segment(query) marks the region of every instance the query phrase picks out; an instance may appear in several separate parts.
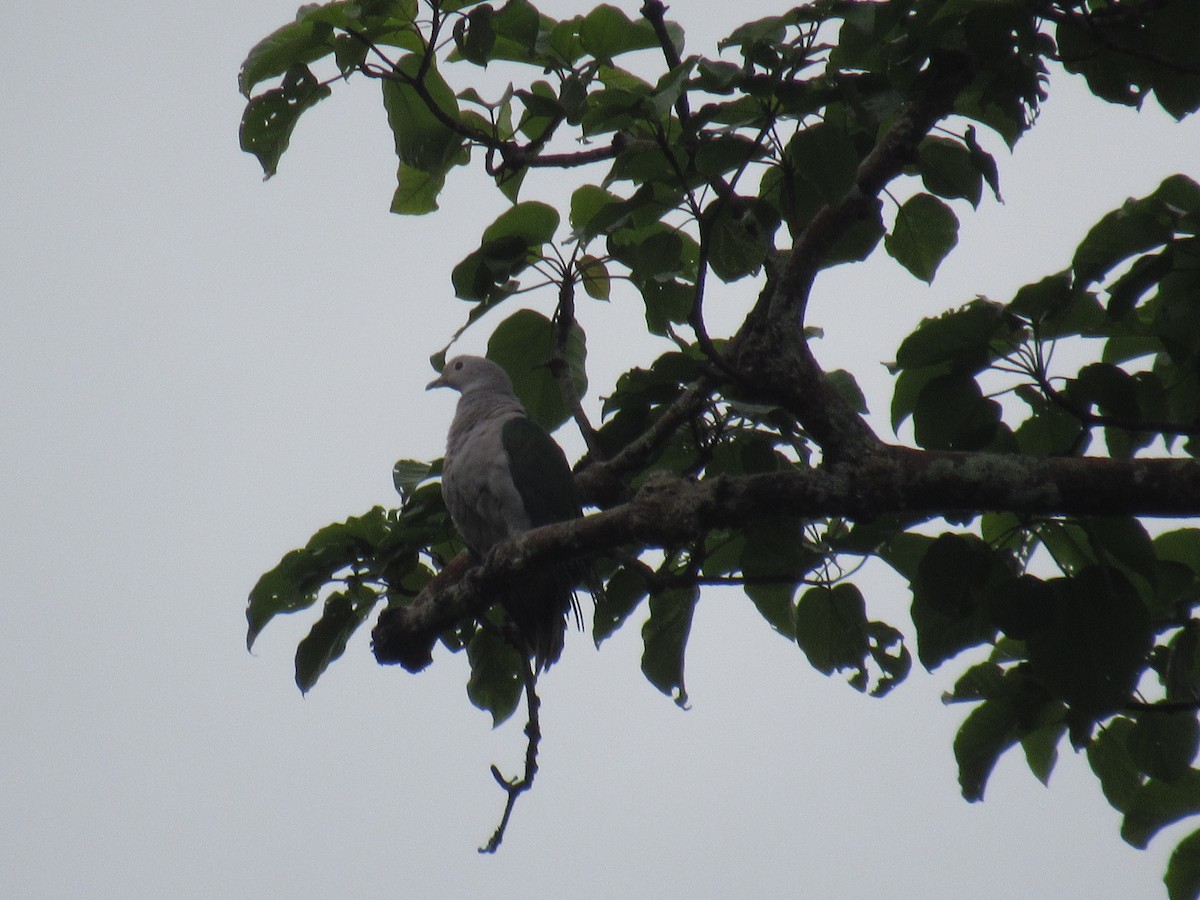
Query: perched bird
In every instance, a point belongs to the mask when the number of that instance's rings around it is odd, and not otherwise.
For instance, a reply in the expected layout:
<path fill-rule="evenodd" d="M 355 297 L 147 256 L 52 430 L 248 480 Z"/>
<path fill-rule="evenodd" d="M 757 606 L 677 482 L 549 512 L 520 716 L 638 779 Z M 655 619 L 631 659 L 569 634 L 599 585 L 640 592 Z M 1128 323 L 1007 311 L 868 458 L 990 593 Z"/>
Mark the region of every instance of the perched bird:
<path fill-rule="evenodd" d="M 477 356 L 459 356 L 448 360 L 441 374 L 425 388 L 448 387 L 461 393 L 450 429 L 442 474 L 442 492 L 448 512 L 472 554 L 481 561 L 497 543 L 536 527 L 580 517 L 581 508 L 575 492 L 573 476 L 562 451 L 542 427 L 532 420 L 515 394 L 509 376 L 497 363 Z M 500 598 L 535 663 L 535 671 L 542 671 L 559 659 L 563 647 L 567 613 L 580 615 L 574 593 L 576 567 L 564 562 L 528 571 L 519 586 L 510 589 Z"/>

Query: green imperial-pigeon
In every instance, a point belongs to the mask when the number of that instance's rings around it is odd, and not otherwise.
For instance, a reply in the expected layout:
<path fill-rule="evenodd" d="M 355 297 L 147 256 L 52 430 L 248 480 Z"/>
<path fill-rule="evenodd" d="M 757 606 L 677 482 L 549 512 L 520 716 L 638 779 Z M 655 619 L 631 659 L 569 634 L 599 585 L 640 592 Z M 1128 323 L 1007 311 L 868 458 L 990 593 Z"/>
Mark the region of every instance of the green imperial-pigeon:
<path fill-rule="evenodd" d="M 449 387 L 461 393 L 449 432 L 442 476 L 442 492 L 448 512 L 472 554 L 482 561 L 494 545 L 533 528 L 579 517 L 581 513 L 570 468 L 561 449 L 540 425 L 532 420 L 514 392 L 510 378 L 498 364 L 479 356 L 458 356 L 448 361 L 442 372 L 426 388 Z M 539 673 L 558 660 L 563 648 L 567 614 L 573 609 L 578 617 L 573 566 L 565 562 L 525 572 L 522 582 L 500 597 Z"/>

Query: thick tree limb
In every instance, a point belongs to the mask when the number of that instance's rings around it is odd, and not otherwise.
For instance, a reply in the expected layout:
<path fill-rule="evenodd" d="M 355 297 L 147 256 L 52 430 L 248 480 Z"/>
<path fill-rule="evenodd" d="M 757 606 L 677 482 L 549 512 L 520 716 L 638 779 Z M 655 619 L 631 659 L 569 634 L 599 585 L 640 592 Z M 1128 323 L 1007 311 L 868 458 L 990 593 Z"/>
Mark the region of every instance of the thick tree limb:
<path fill-rule="evenodd" d="M 1200 516 L 1200 461 L 1161 459 L 1049 458 L 1001 454 L 933 452 L 887 447 L 856 461 L 814 469 L 795 468 L 767 474 L 694 480 L 665 475 L 648 482 L 629 503 L 578 520 L 535 529 L 496 547 L 482 566 L 456 560 L 433 581 L 410 606 L 391 607 L 382 614 L 373 634 L 375 655 L 380 663 L 399 663 L 412 672 L 425 668 L 438 636 L 459 621 L 481 615 L 500 588 L 519 582 L 523 569 L 543 561 L 596 553 L 630 543 L 648 547 L 679 545 L 719 528 L 744 527 L 751 522 L 782 514 L 816 518 L 835 516 L 864 520 L 895 513 L 931 517 L 954 512 L 1008 511 L 1022 515 L 1124 515 L 1169 517 Z"/>
<path fill-rule="evenodd" d="M 875 434 L 834 387 L 814 359 L 802 335 L 805 314 L 813 283 L 833 245 L 858 221 L 878 206 L 880 193 L 915 158 L 918 145 L 938 121 L 949 115 L 960 92 L 969 84 L 974 69 L 971 59 L 960 54 L 942 53 L 931 58 L 922 89 L 906 111 L 883 136 L 859 166 L 854 185 L 839 202 L 822 207 L 798 237 L 790 252 L 780 255 L 780 265 L 731 344 L 730 364 L 746 383 L 794 413 L 822 450 L 827 461 L 873 453 L 881 445 Z"/>
<path fill-rule="evenodd" d="M 854 458 L 868 454 L 883 446 L 869 426 L 828 378 L 814 357 L 798 326 L 793 324 L 772 326 L 768 321 L 749 323 L 733 341 L 732 365 L 739 373 L 744 384 L 754 391 L 755 399 L 775 402 L 794 414 L 807 432 L 820 446 L 827 461 Z"/>
<path fill-rule="evenodd" d="M 778 288 L 768 299 L 770 318 L 775 321 L 790 320 L 802 324 L 812 284 L 830 249 L 849 228 L 874 208 L 883 189 L 915 158 L 918 145 L 936 124 L 951 113 L 959 93 L 970 83 L 974 68 L 973 60 L 962 54 L 941 52 L 931 56 L 923 87 L 905 112 L 883 136 L 859 166 L 854 185 L 842 200 L 819 210 L 797 239 L 781 276 Z"/>

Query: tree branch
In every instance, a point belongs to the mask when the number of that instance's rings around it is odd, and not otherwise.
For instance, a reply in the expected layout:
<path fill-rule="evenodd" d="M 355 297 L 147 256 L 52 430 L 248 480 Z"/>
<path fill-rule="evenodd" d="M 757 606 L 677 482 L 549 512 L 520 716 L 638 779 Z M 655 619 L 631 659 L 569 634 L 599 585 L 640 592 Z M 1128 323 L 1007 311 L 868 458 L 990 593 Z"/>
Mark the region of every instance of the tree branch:
<path fill-rule="evenodd" d="M 957 96 L 970 82 L 974 67 L 972 60 L 963 54 L 942 51 L 931 55 L 923 88 L 906 111 L 883 136 L 859 166 L 854 185 L 841 201 L 820 209 L 795 242 L 778 288 L 770 298 L 769 315 L 775 321 L 795 320 L 802 324 L 812 284 L 830 249 L 851 226 L 874 208 L 884 187 L 901 174 L 903 168 L 915 158 L 917 147 L 934 125 L 951 113 Z"/>
<path fill-rule="evenodd" d="M 625 477 L 642 469 L 658 454 L 678 428 L 689 421 L 696 412 L 707 403 L 716 380 L 706 375 L 686 388 L 638 438 L 628 444 L 612 458 L 603 461 L 589 454 L 577 466 L 576 487 L 584 504 L 604 509 L 629 500 L 629 490 Z"/>
<path fill-rule="evenodd" d="M 428 666 L 437 637 L 456 623 L 482 614 L 504 587 L 518 582 L 525 567 L 547 561 L 587 555 L 632 543 L 647 547 L 680 546 L 716 528 L 741 527 L 782 513 L 809 518 L 836 516 L 863 521 L 897 513 L 924 518 L 959 512 L 1007 511 L 1020 515 L 1122 515 L 1176 517 L 1200 515 L 1200 462 L 1191 460 L 1036 457 L 1013 454 L 935 452 L 887 446 L 879 452 L 843 464 L 812 469 L 796 467 L 777 472 L 737 477 L 719 476 L 698 481 L 666 475 L 650 479 L 629 503 L 577 520 L 534 529 L 493 549 L 484 565 L 455 561 L 427 586 L 411 605 L 390 607 L 382 613 L 373 633 L 375 656 L 380 663 L 399 663 L 412 672 Z"/>
<path fill-rule="evenodd" d="M 941 52 L 933 54 L 916 98 L 858 166 L 854 185 L 839 202 L 822 207 L 797 238 L 790 252 L 778 254 L 777 264 L 752 311 L 732 340 L 728 359 L 742 381 L 795 414 L 807 432 L 821 447 L 826 462 L 874 453 L 882 446 L 877 436 L 827 378 L 803 338 L 803 323 L 813 283 L 835 243 L 858 221 L 877 207 L 879 194 L 915 156 L 918 146 L 935 124 L 951 113 L 958 94 L 969 84 L 975 65 L 964 54 Z"/>
<path fill-rule="evenodd" d="M 433 59 L 433 51 L 427 50 L 423 55 L 416 77 L 406 75 L 365 33 L 348 26 L 339 26 L 348 34 L 361 42 L 387 65 L 385 69 L 361 63 L 356 69 L 366 77 L 378 80 L 394 81 L 413 88 L 422 102 L 441 124 L 460 137 L 500 154 L 502 165 L 490 174 L 497 175 L 505 169 L 518 170 L 524 167 L 537 168 L 570 168 L 613 159 L 630 143 L 626 135 L 617 132 L 608 146 L 577 152 L 541 155 L 540 151 L 547 141 L 553 129 L 549 127 L 538 139 L 527 144 L 502 140 L 495 134 L 490 134 L 468 125 L 442 108 L 429 91 L 425 79 Z"/>
<path fill-rule="evenodd" d="M 642 16 L 651 24 L 663 52 L 664 59 L 670 71 L 681 64 L 679 53 L 667 29 L 665 15 L 668 7 L 659 0 L 645 0 L 639 11 Z M 687 92 L 682 92 L 676 101 L 675 108 L 681 123 L 686 124 L 690 117 L 690 108 Z"/>
<path fill-rule="evenodd" d="M 599 455 L 600 451 L 599 439 L 582 406 L 568 361 L 568 347 L 572 329 L 575 324 L 574 281 L 568 270 L 559 285 L 558 302 L 553 323 L 554 346 L 550 367 L 559 385 L 564 399 L 590 453 Z"/>
<path fill-rule="evenodd" d="M 1097 414 L 1078 405 L 1052 385 L 1045 371 L 1035 369 L 1030 372 L 1044 397 L 1078 420 L 1085 427 L 1094 427 L 1112 428 L 1137 433 L 1155 433 L 1164 435 L 1193 437 L 1200 434 L 1200 423 L 1184 424 L 1153 420 L 1138 420 L 1110 414 Z"/>
<path fill-rule="evenodd" d="M 527 724 L 524 730 L 527 740 L 524 772 L 522 778 L 510 780 L 504 778 L 497 766 L 490 767 L 493 777 L 505 792 L 507 796 L 505 808 L 500 822 L 486 845 L 478 849 L 480 853 L 495 853 L 502 842 L 516 802 L 521 794 L 531 789 L 538 769 L 537 757 L 541 736 L 539 719 L 540 699 L 536 692 L 536 677 L 529 660 L 524 658 L 522 671 L 528 714 Z"/>

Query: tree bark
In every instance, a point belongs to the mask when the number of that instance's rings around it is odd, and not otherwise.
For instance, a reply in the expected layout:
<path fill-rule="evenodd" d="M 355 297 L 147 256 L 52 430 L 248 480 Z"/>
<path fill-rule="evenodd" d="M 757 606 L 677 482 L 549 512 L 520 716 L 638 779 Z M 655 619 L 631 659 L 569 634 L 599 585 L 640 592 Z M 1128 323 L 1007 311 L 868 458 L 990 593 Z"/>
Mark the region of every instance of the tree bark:
<path fill-rule="evenodd" d="M 399 663 L 412 672 L 428 666 L 437 637 L 457 622 L 481 615 L 499 589 L 519 581 L 525 568 L 548 560 L 599 554 L 630 543 L 644 548 L 674 546 L 696 540 L 713 529 L 742 528 L 753 522 L 782 514 L 811 518 L 840 516 L 860 522 L 892 514 L 929 518 L 949 513 L 1011 512 L 1022 516 L 1101 515 L 1176 517 L 1200 515 L 1200 461 L 1158 459 L 1052 458 L 984 453 L 931 452 L 889 446 L 855 460 L 814 469 L 795 468 L 747 476 L 720 476 L 699 480 L 663 475 L 648 481 L 629 502 L 578 520 L 535 529 L 496 547 L 482 565 L 472 567 L 464 555 L 442 571 L 410 605 L 385 609 L 373 631 L 374 652 L 379 663 Z"/>

